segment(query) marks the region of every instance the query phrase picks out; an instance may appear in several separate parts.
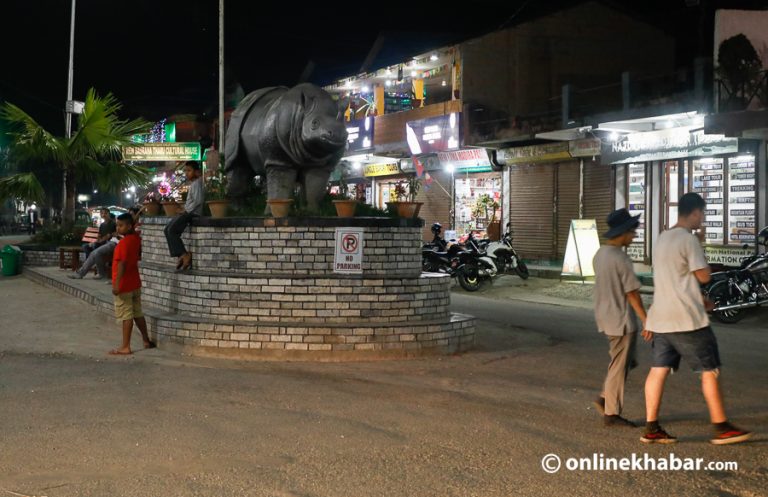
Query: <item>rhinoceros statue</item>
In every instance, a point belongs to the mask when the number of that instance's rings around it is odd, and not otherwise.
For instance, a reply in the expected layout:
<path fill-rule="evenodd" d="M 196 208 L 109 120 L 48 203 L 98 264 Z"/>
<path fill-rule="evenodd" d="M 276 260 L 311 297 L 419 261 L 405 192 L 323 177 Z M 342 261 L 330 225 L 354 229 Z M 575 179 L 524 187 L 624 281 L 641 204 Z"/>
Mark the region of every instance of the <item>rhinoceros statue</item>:
<path fill-rule="evenodd" d="M 258 175 L 266 177 L 267 199 L 291 198 L 297 182 L 301 184 L 307 205 L 310 210 L 317 210 L 327 187 L 329 176 L 343 155 L 347 142 L 347 133 L 337 105 L 327 92 L 312 84 L 301 84 L 292 88 L 278 87 L 260 89 L 247 95 L 232 114 L 226 137 L 224 169 L 228 180 L 227 193 L 229 197 L 242 199 L 247 193 L 254 177 Z"/>

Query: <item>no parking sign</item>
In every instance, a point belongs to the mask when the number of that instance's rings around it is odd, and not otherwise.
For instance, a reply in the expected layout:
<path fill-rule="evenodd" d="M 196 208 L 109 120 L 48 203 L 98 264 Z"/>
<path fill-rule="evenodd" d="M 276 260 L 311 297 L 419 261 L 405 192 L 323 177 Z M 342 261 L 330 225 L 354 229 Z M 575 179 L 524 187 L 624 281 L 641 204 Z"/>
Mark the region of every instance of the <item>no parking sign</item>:
<path fill-rule="evenodd" d="M 364 238 L 363 236 L 364 230 L 360 228 L 336 228 L 335 237 L 334 273 L 362 274 L 362 262 Z"/>

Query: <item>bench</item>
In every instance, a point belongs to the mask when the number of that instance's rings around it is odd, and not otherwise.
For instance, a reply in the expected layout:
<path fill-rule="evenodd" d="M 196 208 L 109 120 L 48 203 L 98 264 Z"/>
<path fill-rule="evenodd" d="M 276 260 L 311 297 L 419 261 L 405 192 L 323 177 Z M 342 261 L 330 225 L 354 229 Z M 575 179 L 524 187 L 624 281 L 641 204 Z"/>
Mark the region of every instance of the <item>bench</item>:
<path fill-rule="evenodd" d="M 60 269 L 71 269 L 73 271 L 77 271 L 80 267 L 80 255 L 83 251 L 83 246 L 63 246 L 59 248 L 59 265 Z M 83 244 L 91 243 L 97 241 L 99 236 L 99 229 L 94 227 L 88 227 L 85 232 L 81 240 Z"/>

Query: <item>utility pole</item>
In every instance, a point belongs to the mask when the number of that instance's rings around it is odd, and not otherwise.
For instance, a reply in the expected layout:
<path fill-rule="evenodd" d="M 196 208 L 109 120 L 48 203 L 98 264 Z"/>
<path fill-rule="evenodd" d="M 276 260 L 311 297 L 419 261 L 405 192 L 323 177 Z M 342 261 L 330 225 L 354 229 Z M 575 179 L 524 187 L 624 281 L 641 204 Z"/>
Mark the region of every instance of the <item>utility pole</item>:
<path fill-rule="evenodd" d="M 224 35 L 224 0 L 219 0 L 219 142 L 218 146 L 219 160 L 219 172 L 223 167 L 223 157 L 225 137 L 224 108 Z"/>
<path fill-rule="evenodd" d="M 71 7 L 70 42 L 69 56 L 68 77 L 67 98 L 65 112 L 65 132 L 67 140 L 71 138 L 72 126 L 72 113 L 74 109 L 72 108 L 73 90 L 73 73 L 74 51 L 75 18 L 76 6 L 76 0 L 72 0 Z M 65 169 L 62 174 L 62 221 L 64 218 L 67 205 L 67 170 Z"/>

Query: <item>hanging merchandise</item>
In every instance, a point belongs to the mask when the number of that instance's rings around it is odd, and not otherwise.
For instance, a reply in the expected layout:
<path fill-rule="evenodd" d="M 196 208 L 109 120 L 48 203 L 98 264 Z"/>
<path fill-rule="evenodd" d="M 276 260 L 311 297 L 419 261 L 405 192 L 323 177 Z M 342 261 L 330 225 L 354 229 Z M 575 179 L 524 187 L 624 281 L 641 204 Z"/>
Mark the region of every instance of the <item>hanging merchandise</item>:
<path fill-rule="evenodd" d="M 496 173 L 485 173 L 481 174 L 469 174 L 455 178 L 455 229 L 461 237 L 471 232 L 476 236 L 485 237 L 490 223 L 501 220 L 501 200 L 502 182 L 501 175 Z"/>

